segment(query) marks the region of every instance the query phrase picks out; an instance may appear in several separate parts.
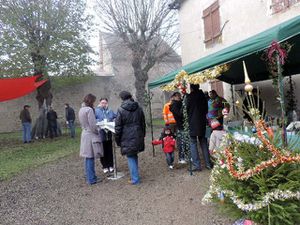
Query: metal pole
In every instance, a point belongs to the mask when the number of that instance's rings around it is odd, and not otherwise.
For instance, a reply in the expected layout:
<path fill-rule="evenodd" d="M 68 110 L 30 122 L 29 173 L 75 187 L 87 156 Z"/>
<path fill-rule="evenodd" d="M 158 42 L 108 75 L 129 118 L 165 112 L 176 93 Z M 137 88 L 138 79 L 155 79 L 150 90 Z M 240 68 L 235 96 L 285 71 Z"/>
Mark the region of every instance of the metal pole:
<path fill-rule="evenodd" d="M 285 123 L 285 113 L 284 92 L 283 81 L 281 68 L 279 55 L 277 53 L 277 61 L 278 79 L 278 85 L 280 101 L 281 112 L 282 124 L 282 138 L 283 146 L 286 146 L 287 144 L 286 130 Z"/>
<path fill-rule="evenodd" d="M 116 158 L 115 143 L 115 138 L 113 132 L 112 134 L 112 140 L 113 154 L 113 160 L 114 174 L 114 178 L 117 178 L 117 162 Z"/>
<path fill-rule="evenodd" d="M 233 84 L 231 84 L 231 91 L 232 105 L 233 112 L 234 116 L 236 116 L 235 103 L 234 95 Z"/>
<path fill-rule="evenodd" d="M 148 88 L 148 99 L 149 103 L 148 101 L 149 108 L 150 124 L 151 135 L 152 141 L 154 140 L 153 127 L 152 114 L 151 99 L 152 99 L 150 89 L 149 91 L 149 86 Z M 155 157 L 155 149 L 153 144 L 152 147 L 153 157 Z"/>
<path fill-rule="evenodd" d="M 112 139 L 113 155 L 113 161 L 114 173 L 113 177 L 108 177 L 108 179 L 112 180 L 116 180 L 123 177 L 125 175 L 121 172 L 118 173 L 117 170 L 117 166 L 116 151 L 115 140 L 115 136 L 113 132 L 112 133 Z"/>

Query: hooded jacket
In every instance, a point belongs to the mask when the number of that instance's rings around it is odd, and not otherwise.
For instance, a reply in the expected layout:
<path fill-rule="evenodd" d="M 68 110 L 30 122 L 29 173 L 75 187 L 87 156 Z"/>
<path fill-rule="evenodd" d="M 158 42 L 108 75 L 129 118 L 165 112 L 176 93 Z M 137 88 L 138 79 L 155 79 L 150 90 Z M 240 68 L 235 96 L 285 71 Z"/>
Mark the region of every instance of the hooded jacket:
<path fill-rule="evenodd" d="M 206 124 L 207 122 L 206 117 L 208 110 L 208 104 L 204 94 L 202 90 L 197 89 L 187 95 L 186 101 L 187 103 L 187 109 L 188 117 L 190 132 L 190 136 L 198 136 L 203 137 L 205 136 Z"/>
<path fill-rule="evenodd" d="M 170 106 L 170 110 L 172 113 L 175 119 L 177 127 L 179 130 L 183 130 L 184 129 L 183 122 L 184 124 L 183 118 L 182 101 L 183 100 L 173 100 Z"/>
<path fill-rule="evenodd" d="M 154 140 L 153 139 L 152 144 L 155 145 L 161 144 L 164 152 L 167 153 L 169 153 L 174 152 L 176 143 L 176 141 L 172 135 L 168 135 L 164 137 L 160 140 Z"/>
<path fill-rule="evenodd" d="M 144 138 L 146 133 L 145 118 L 143 111 L 141 107 L 139 107 L 138 103 L 131 99 L 123 101 L 120 107 L 117 112 L 115 123 L 115 138 L 117 145 L 121 147 L 121 154 L 130 156 L 135 155 L 140 152 L 144 150 L 145 146 L 144 142 Z"/>

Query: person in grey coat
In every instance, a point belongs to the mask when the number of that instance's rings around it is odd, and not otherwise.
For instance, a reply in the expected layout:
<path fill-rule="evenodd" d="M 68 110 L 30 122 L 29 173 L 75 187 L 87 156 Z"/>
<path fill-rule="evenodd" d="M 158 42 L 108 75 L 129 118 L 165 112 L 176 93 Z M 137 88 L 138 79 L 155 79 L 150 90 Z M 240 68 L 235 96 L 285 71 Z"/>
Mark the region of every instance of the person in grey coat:
<path fill-rule="evenodd" d="M 91 185 L 97 183 L 97 177 L 95 173 L 95 163 L 93 159 L 98 158 L 103 156 L 103 150 L 102 143 L 99 137 L 99 133 L 98 129 L 96 125 L 96 119 L 94 110 L 93 106 L 96 99 L 95 95 L 89 94 L 85 96 L 83 101 L 83 105 L 79 111 L 79 119 L 82 129 L 80 147 L 80 156 L 85 158 L 85 167 L 86 177 L 87 183 Z"/>
<path fill-rule="evenodd" d="M 138 153 L 144 151 L 145 147 L 144 138 L 146 133 L 145 128 L 145 117 L 142 109 L 137 102 L 132 99 L 132 95 L 126 91 L 122 91 L 119 95 L 123 102 L 117 112 L 117 115 L 115 121 L 115 138 L 117 145 L 121 147 L 121 154 L 127 156 L 128 164 L 129 169 L 131 178 L 131 184 L 135 185 L 140 183 L 140 180 L 138 168 Z"/>

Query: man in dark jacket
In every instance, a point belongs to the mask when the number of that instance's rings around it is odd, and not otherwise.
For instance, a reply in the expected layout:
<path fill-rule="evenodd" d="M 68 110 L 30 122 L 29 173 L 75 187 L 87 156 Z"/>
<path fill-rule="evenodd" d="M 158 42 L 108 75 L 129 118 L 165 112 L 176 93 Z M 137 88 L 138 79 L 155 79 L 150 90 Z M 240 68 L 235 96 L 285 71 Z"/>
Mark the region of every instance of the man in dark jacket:
<path fill-rule="evenodd" d="M 191 143 L 190 144 L 191 156 L 193 165 L 192 170 L 195 171 L 201 171 L 201 167 L 199 155 L 197 145 L 197 136 L 200 143 L 200 146 L 202 150 L 207 170 L 212 168 L 211 167 L 208 149 L 207 140 L 205 137 L 206 123 L 206 117 L 208 110 L 208 106 L 206 98 L 203 92 L 199 87 L 199 85 L 190 84 L 191 93 L 187 95 L 187 110 L 189 123 L 190 133 L 190 139 Z"/>
<path fill-rule="evenodd" d="M 138 153 L 144 151 L 145 148 L 144 139 L 146 133 L 145 118 L 142 108 L 132 99 L 132 95 L 126 91 L 122 91 L 119 95 L 123 102 L 117 112 L 117 115 L 115 121 L 115 138 L 117 145 L 121 147 L 121 154 L 127 156 L 128 161 L 128 165 L 131 177 L 131 184 L 135 185 L 140 183 L 140 179 L 138 169 Z"/>
<path fill-rule="evenodd" d="M 189 147 L 189 143 L 185 143 L 185 137 L 184 139 L 185 132 L 184 134 L 183 115 L 182 103 L 181 94 L 178 92 L 176 92 L 172 94 L 173 99 L 170 105 L 170 110 L 175 118 L 177 130 L 176 134 L 176 138 L 177 146 L 179 157 L 178 156 L 180 165 L 181 164 L 185 164 L 186 163 L 185 158 L 185 153 L 186 151 Z"/>
<path fill-rule="evenodd" d="M 74 138 L 75 136 L 75 123 L 74 125 L 75 119 L 75 114 L 74 109 L 70 107 L 68 103 L 66 103 L 65 106 L 65 112 L 66 122 L 70 130 L 71 137 Z"/>
<path fill-rule="evenodd" d="M 50 107 L 48 112 L 47 113 L 48 127 L 49 135 L 52 140 L 53 136 L 57 137 L 58 136 L 57 133 L 57 113 L 52 109 L 54 108 Z"/>
<path fill-rule="evenodd" d="M 22 123 L 23 133 L 23 142 L 26 143 L 30 143 L 31 141 L 31 123 L 32 121 L 29 110 L 30 106 L 28 105 L 24 105 L 23 109 L 20 114 L 20 119 Z"/>

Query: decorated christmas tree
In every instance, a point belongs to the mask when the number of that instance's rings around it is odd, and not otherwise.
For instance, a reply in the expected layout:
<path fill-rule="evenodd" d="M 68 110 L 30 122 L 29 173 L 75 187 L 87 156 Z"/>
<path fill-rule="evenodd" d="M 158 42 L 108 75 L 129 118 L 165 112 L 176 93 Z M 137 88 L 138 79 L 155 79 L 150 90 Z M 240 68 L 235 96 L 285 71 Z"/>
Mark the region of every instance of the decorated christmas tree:
<path fill-rule="evenodd" d="M 245 90 L 247 94 L 247 98 L 250 104 L 246 110 L 251 116 L 256 132 L 246 133 L 239 131 L 227 134 L 218 150 L 214 151 L 213 156 L 215 160 L 215 165 L 210 178 L 210 188 L 202 200 L 204 204 L 210 202 L 221 202 L 220 207 L 228 213 L 237 218 L 242 218 L 251 220 L 258 224 L 287 225 L 285 224 L 294 225 L 300 224 L 300 142 L 299 138 L 291 140 L 287 139 L 283 123 L 282 129 L 274 133 L 272 129 L 268 125 L 262 118 L 261 113 L 255 106 L 252 91 L 253 88 L 249 79 L 245 66 Z M 284 103 L 284 100 L 282 87 L 281 68 L 283 60 L 280 60 L 280 55 L 277 51 L 281 47 L 272 43 L 270 55 L 275 57 L 274 63 L 277 63 L 279 97 L 282 108 Z M 282 109 L 282 121 L 284 121 L 284 107 Z"/>

